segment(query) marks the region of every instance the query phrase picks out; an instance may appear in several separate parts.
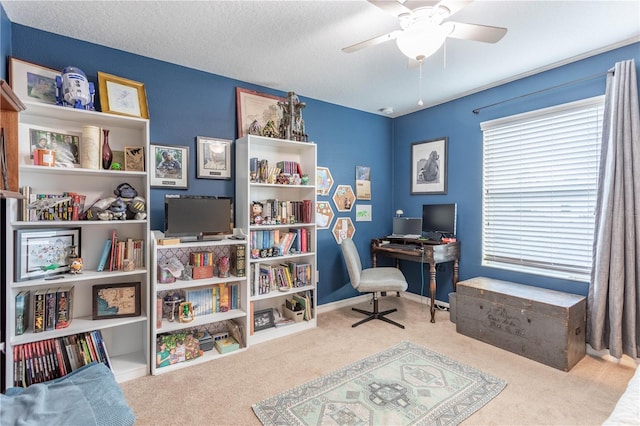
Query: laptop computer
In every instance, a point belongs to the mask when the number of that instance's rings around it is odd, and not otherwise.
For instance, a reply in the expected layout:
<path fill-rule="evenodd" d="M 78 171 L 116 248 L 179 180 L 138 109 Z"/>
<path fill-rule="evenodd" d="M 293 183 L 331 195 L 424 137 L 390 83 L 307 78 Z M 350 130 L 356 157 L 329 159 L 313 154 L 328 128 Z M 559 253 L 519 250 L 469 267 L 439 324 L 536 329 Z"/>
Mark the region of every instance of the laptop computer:
<path fill-rule="evenodd" d="M 387 237 L 392 238 L 420 238 L 422 234 L 422 218 L 400 217 L 393 217 L 393 223 L 392 234 Z"/>

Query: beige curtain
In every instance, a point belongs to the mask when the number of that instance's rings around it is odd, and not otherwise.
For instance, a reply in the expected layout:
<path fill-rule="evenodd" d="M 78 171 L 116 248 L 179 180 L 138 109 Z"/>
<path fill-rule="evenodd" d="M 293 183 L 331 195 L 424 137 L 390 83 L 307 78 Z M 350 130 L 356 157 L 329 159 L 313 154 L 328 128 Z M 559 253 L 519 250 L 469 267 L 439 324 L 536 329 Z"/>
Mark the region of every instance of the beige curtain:
<path fill-rule="evenodd" d="M 587 322 L 587 341 L 596 350 L 608 349 L 611 355 L 618 358 L 625 354 L 635 358 L 640 354 L 640 119 L 635 61 L 629 60 L 616 63 L 613 72 L 608 74 L 607 80 L 601 156 L 597 200 L 593 265 L 588 297 Z"/>

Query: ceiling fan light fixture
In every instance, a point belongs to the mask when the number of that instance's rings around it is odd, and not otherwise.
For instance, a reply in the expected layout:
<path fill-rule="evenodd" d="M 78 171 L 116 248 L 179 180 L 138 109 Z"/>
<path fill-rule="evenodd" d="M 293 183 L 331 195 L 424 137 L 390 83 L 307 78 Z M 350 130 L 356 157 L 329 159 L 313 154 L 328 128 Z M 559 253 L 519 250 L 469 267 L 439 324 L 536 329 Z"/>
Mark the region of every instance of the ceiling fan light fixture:
<path fill-rule="evenodd" d="M 423 60 L 436 52 L 443 44 L 449 32 L 446 27 L 435 25 L 424 26 L 416 27 L 406 30 L 396 38 L 396 43 L 399 49 L 405 56 L 418 61 Z"/>

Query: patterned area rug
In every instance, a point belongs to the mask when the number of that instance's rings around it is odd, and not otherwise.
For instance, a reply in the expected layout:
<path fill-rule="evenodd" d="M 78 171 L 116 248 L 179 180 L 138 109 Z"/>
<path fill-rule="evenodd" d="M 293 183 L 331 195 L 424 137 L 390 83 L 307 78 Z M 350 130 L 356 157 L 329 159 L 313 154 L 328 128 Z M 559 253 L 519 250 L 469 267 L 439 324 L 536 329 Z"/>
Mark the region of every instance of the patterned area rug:
<path fill-rule="evenodd" d="M 487 403 L 504 389 L 506 382 L 420 346 L 407 342 L 402 343 L 275 396 L 261 401 L 252 407 L 256 416 L 265 425 L 457 425 Z"/>

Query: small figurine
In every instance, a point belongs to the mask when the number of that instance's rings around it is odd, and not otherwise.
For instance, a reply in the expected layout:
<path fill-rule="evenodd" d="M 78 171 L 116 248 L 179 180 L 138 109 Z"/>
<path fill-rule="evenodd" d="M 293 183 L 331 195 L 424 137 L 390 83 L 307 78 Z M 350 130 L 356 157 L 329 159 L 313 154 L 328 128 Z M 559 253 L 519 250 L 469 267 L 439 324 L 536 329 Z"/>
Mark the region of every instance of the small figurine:
<path fill-rule="evenodd" d="M 70 273 L 73 274 L 78 274 L 82 273 L 83 262 L 82 258 L 78 257 L 76 257 L 71 261 L 70 266 Z"/>
<path fill-rule="evenodd" d="M 56 98 L 57 104 L 78 109 L 95 110 L 94 103 L 95 88 L 93 83 L 88 81 L 85 73 L 79 68 L 68 66 L 63 69 L 61 75 L 56 77 L 56 87 L 57 91 Z"/>
<path fill-rule="evenodd" d="M 263 208 L 263 204 L 259 202 L 253 202 L 252 207 L 252 222 L 255 224 L 261 224 L 263 219 L 262 216 Z"/>

